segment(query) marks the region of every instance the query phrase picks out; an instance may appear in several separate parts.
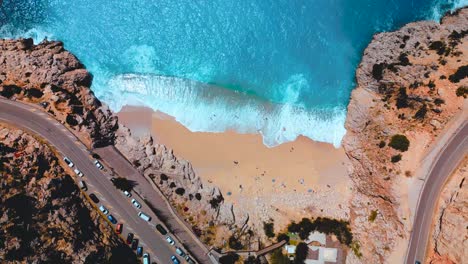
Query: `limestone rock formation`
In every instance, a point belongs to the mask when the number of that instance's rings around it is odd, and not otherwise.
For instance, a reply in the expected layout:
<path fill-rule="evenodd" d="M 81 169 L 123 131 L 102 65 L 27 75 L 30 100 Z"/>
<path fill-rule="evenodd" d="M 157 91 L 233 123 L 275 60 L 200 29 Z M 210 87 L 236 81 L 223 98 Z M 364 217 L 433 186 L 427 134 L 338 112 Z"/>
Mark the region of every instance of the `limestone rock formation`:
<path fill-rule="evenodd" d="M 121 257 L 127 255 L 129 263 L 136 263 L 136 256 L 118 237 L 111 228 L 99 215 L 90 203 L 83 195 L 67 171 L 61 167 L 59 161 L 49 147 L 22 131 L 0 125 L 0 263 L 106 263 L 112 260 L 112 255 L 116 256 L 119 251 Z"/>
<path fill-rule="evenodd" d="M 405 193 L 410 177 L 418 171 L 418 167 L 424 155 L 424 150 L 429 148 L 442 130 L 452 118 L 462 111 L 464 100 L 463 96 L 457 96 L 457 89 L 468 86 L 468 78 L 462 78 L 457 81 L 450 77 L 468 62 L 468 8 L 464 8 L 453 14 L 446 15 L 440 23 L 429 21 L 411 23 L 394 32 L 376 34 L 364 52 L 362 60 L 356 72 L 357 87 L 352 93 L 345 126 L 348 131 L 342 143 L 352 164 L 349 169 L 350 176 L 353 182 L 354 197 L 351 202 L 352 228 L 355 237 L 360 244 L 361 259 L 354 258 L 357 262 L 372 263 L 385 263 L 400 242 L 407 239 L 411 227 L 409 210 L 405 204 L 408 198 Z M 409 139 L 409 149 L 402 151 L 389 146 L 393 136 L 399 134 L 403 135 Z M 375 221 L 370 221 L 369 216 L 373 211 L 378 212 Z"/>

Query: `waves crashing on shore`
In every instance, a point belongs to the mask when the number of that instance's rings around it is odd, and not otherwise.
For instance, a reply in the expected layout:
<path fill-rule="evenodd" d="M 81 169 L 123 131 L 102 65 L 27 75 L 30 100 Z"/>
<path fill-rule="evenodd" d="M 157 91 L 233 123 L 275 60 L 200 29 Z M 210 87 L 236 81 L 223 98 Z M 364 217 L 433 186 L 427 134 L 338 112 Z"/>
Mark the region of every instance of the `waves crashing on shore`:
<path fill-rule="evenodd" d="M 0 38 L 32 37 L 38 42 L 45 38 L 64 41 L 66 48 L 75 54 L 94 76 L 92 89 L 98 97 L 117 111 L 125 104 L 145 105 L 173 116 L 192 131 L 219 132 L 232 129 L 242 133 L 262 133 L 266 146 L 274 146 L 294 139 L 300 135 L 339 146 L 342 137 L 345 133 L 344 124 L 350 92 L 354 85 L 354 74 L 364 48 L 376 32 L 392 30 L 412 21 L 424 19 L 439 19 L 446 11 L 466 5 L 468 0 L 398 0 L 308 1 L 262 0 L 241 1 L 237 0 L 192 1 L 152 0 L 124 1 L 94 0 L 74 1 L 70 0 L 2 0 L 0 6 Z"/>

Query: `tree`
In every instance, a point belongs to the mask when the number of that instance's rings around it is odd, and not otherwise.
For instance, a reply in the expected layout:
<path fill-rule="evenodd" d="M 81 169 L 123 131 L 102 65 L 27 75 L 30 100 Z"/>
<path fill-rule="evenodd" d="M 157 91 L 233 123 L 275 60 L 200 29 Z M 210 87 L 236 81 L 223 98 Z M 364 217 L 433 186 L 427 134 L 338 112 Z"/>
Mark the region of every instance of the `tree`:
<path fill-rule="evenodd" d="M 241 250 L 243 247 L 242 243 L 233 235 L 232 234 L 229 238 L 229 239 L 228 243 L 230 248 L 236 250 Z"/>
<path fill-rule="evenodd" d="M 122 177 L 116 177 L 118 178 L 113 178 L 113 185 L 118 189 L 124 191 L 131 191 L 133 188 L 135 184 L 134 182 Z"/>
<path fill-rule="evenodd" d="M 184 195 L 185 191 L 185 189 L 180 187 L 176 189 L 175 192 L 177 194 L 181 196 Z"/>
<path fill-rule="evenodd" d="M 281 233 L 279 235 L 278 233 L 277 240 L 279 242 L 285 240 L 287 244 L 288 243 L 289 243 L 290 238 L 289 237 L 287 234 Z"/>
<path fill-rule="evenodd" d="M 266 236 L 270 238 L 274 237 L 275 236 L 274 231 L 274 223 L 272 222 L 268 223 L 264 222 L 263 224 L 263 228 Z"/>
<path fill-rule="evenodd" d="M 403 152 L 408 150 L 409 145 L 410 143 L 408 139 L 404 135 L 396 134 L 398 135 L 394 135 L 391 139 L 389 146 L 397 150 L 399 150 Z"/>
<path fill-rule="evenodd" d="M 392 163 L 396 163 L 400 161 L 402 157 L 402 155 L 400 154 L 396 154 L 398 155 L 395 155 L 391 157 L 391 161 Z"/>
<path fill-rule="evenodd" d="M 304 263 L 306 258 L 307 258 L 308 250 L 308 245 L 302 242 L 297 245 L 295 255 L 294 264 L 302 264 Z"/>
<path fill-rule="evenodd" d="M 291 262 L 288 257 L 289 256 L 283 255 L 283 254 L 281 249 L 276 249 L 278 250 L 273 251 L 270 257 L 269 262 L 271 264 L 290 264 Z"/>
<path fill-rule="evenodd" d="M 464 66 L 459 67 L 455 73 L 449 76 L 449 80 L 453 83 L 457 83 L 461 80 L 467 77 L 468 77 L 468 65 L 464 65 Z"/>
<path fill-rule="evenodd" d="M 229 253 L 225 255 L 221 257 L 220 256 L 219 262 L 222 264 L 234 264 L 238 259 L 239 261 L 239 255 L 234 253 Z"/>

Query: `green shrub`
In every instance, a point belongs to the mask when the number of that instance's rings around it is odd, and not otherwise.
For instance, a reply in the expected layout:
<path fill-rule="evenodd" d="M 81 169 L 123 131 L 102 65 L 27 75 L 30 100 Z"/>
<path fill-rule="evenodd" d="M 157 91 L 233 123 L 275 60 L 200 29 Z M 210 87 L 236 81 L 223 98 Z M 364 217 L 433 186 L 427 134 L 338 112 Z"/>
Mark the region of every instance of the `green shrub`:
<path fill-rule="evenodd" d="M 277 242 L 280 242 L 284 240 L 287 242 L 285 243 L 289 243 L 290 238 L 289 237 L 287 234 L 281 233 L 279 234 L 278 234 L 277 238 Z"/>
<path fill-rule="evenodd" d="M 405 87 L 401 87 L 399 90 L 398 97 L 397 95 L 396 105 L 398 109 L 405 108 L 409 106 L 408 101 L 408 96 Z"/>
<path fill-rule="evenodd" d="M 309 234 L 313 231 L 317 231 L 322 232 L 326 234 L 334 234 L 342 244 L 350 246 L 353 236 L 350 230 L 349 226 L 349 222 L 341 220 L 326 218 L 318 217 L 312 222 L 309 218 L 304 218 L 298 223 L 292 222 L 288 227 L 288 231 L 292 233 L 297 233 L 300 238 L 304 240 L 308 238 Z"/>
<path fill-rule="evenodd" d="M 309 248 L 308 249 L 308 245 L 302 242 L 298 244 L 296 248 L 295 255 L 294 264 L 303 264 L 305 261 L 307 257 Z"/>
<path fill-rule="evenodd" d="M 373 78 L 378 81 L 382 80 L 383 76 L 383 72 L 387 65 L 385 64 L 387 63 L 378 63 L 380 64 L 375 64 L 373 65 L 372 74 Z"/>
<path fill-rule="evenodd" d="M 222 264 L 232 264 L 236 263 L 237 260 L 239 260 L 239 255 L 234 253 L 228 253 L 228 254 L 223 256 L 219 258 L 219 262 Z"/>
<path fill-rule="evenodd" d="M 291 262 L 288 257 L 289 256 L 283 255 L 283 254 L 281 249 L 276 249 L 278 250 L 273 251 L 269 260 L 269 263 L 272 264 L 290 264 Z"/>
<path fill-rule="evenodd" d="M 243 249 L 243 246 L 241 242 L 233 235 L 232 234 L 229 238 L 228 243 L 230 248 L 235 250 L 239 250 Z"/>
<path fill-rule="evenodd" d="M 399 134 L 395 135 L 391 138 L 389 145 L 389 146 L 397 150 L 404 152 L 408 150 L 410 143 L 406 136 Z"/>
<path fill-rule="evenodd" d="M 377 216 L 377 212 L 378 214 L 377 210 L 372 210 L 370 215 L 369 215 L 368 219 L 370 222 L 374 222 Z"/>
<path fill-rule="evenodd" d="M 398 155 L 395 155 L 391 157 L 391 161 L 392 163 L 396 163 L 400 161 L 402 157 L 402 155 L 400 154 L 396 154 Z"/>
<path fill-rule="evenodd" d="M 438 106 L 439 106 L 445 103 L 445 101 L 444 100 L 440 98 L 436 98 L 434 101 L 434 104 Z"/>
<path fill-rule="evenodd" d="M 468 94 L 468 87 L 464 86 L 460 86 L 462 87 L 457 88 L 456 93 L 457 97 L 459 97 L 464 96 L 462 97 L 466 98 Z"/>
<path fill-rule="evenodd" d="M 263 228 L 266 236 L 270 238 L 274 237 L 275 236 L 274 231 L 274 223 L 272 222 L 268 223 L 264 222 L 263 224 Z"/>
<path fill-rule="evenodd" d="M 177 194 L 181 196 L 184 195 L 185 191 L 185 189 L 180 187 L 176 189 L 175 192 Z"/>
<path fill-rule="evenodd" d="M 427 112 L 427 108 L 426 104 L 423 104 L 417 112 L 415 113 L 414 118 L 417 119 L 421 120 L 425 118 Z"/>
<path fill-rule="evenodd" d="M 455 73 L 449 76 L 449 80 L 453 83 L 457 83 L 461 80 L 467 77 L 468 77 L 468 65 L 464 65 L 464 66 L 459 67 Z"/>
<path fill-rule="evenodd" d="M 378 146 L 380 147 L 378 148 L 384 148 L 386 146 L 386 142 L 382 140 L 382 142 L 381 140 Z"/>

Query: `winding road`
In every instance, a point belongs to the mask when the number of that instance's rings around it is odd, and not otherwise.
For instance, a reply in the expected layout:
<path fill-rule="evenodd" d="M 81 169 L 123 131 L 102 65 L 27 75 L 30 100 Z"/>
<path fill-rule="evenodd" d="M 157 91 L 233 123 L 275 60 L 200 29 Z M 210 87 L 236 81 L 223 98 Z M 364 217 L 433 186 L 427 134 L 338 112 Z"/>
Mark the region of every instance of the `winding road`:
<path fill-rule="evenodd" d="M 413 228 L 410 239 L 406 259 L 406 264 L 414 264 L 418 261 L 425 264 L 426 252 L 430 233 L 433 221 L 432 221 L 439 196 L 445 184 L 452 172 L 456 169 L 458 165 L 468 153 L 468 121 L 465 121 L 461 127 L 454 134 L 436 159 L 426 179 L 422 190 L 420 194 L 413 224 Z"/>
<path fill-rule="evenodd" d="M 149 223 L 137 216 L 139 210 L 132 206 L 131 202 L 131 198 L 126 197 L 123 193 L 115 188 L 110 180 L 111 176 L 100 170 L 93 164 L 93 160 L 87 148 L 67 129 L 60 123 L 39 108 L 19 102 L 2 99 L 0 99 L 0 121 L 26 131 L 28 131 L 45 140 L 61 154 L 61 158 L 66 156 L 70 158 L 76 166 L 85 175 L 81 178 L 72 173 L 77 181 L 81 180 L 85 181 L 88 186 L 88 194 L 92 193 L 96 194 L 100 201 L 97 206 L 104 205 L 119 223 L 123 223 L 123 230 L 122 235 L 125 239 L 129 232 L 134 233 L 135 237 L 139 239 L 139 245 L 143 246 L 144 252 L 149 253 L 151 260 L 160 263 L 172 263 L 171 259 L 171 255 L 175 255 L 175 246 L 169 245 L 163 236 L 154 227 L 158 223 L 156 217 L 153 213 L 135 193 L 132 198 L 136 199 L 144 206 L 140 210 L 153 217 Z M 183 246 L 176 243 L 176 246 Z M 180 261 L 183 258 L 178 257 Z"/>

